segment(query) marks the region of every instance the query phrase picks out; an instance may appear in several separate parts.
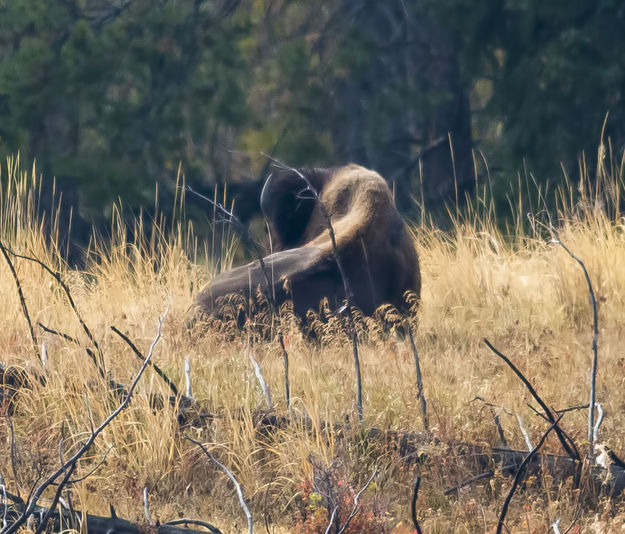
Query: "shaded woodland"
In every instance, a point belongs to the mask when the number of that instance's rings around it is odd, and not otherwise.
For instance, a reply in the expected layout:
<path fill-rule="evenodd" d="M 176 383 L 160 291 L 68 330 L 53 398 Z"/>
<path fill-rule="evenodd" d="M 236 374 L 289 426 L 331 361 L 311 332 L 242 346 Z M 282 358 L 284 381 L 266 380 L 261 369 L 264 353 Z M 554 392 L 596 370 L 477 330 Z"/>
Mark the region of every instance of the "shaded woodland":
<path fill-rule="evenodd" d="M 74 237 L 80 241 L 89 233 L 87 223 L 108 221 L 113 204 L 120 198 L 129 211 L 153 210 L 156 186 L 162 209 L 171 209 L 179 168 L 188 183 L 205 192 L 227 184 L 244 221 L 255 215 L 260 184 L 270 162 L 264 153 L 293 165 L 338 165 L 353 162 L 378 170 L 394 187 L 398 207 L 410 218 L 419 218 L 425 208 L 432 214 L 474 192 L 476 180 L 489 184 L 499 202 L 504 204 L 519 171 L 542 184 L 560 181 L 563 169 L 572 174 L 584 156 L 591 167 L 602 132 L 617 155 L 625 143 L 625 58 L 621 52 L 625 34 L 625 6 L 617 0 L 558 2 L 470 2 L 463 0 L 322 1 L 262 0 L 13 0 L 0 2 L 0 155 L 21 153 L 23 163 L 35 160 L 44 177 L 55 177 L 66 206 L 74 206 Z M 44 207 L 52 192 L 51 179 L 44 183 Z"/>

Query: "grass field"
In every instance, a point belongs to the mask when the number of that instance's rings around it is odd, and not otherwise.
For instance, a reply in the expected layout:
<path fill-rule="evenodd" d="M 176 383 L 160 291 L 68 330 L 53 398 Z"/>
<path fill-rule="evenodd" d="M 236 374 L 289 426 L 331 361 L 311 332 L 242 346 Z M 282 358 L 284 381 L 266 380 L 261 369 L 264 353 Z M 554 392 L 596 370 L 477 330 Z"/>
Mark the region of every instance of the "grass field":
<path fill-rule="evenodd" d="M 422 477 L 417 511 L 424 533 L 492 533 L 512 479 L 498 473 L 447 498 L 442 491 L 474 473 L 448 449 L 457 442 L 499 445 L 492 409 L 499 417 L 510 447 L 527 448 L 515 414 L 519 414 L 534 445 L 549 425 L 527 406 L 535 404 L 517 377 L 483 344 L 484 336 L 515 362 L 550 406 L 559 409 L 588 403 L 592 347 L 592 310 L 582 268 L 551 238 L 541 200 L 545 200 L 562 241 L 585 263 L 597 296 L 599 327 L 597 398 L 606 413 L 598 438 L 619 454 L 625 451 L 625 222 L 619 210 L 624 189 L 622 161 L 607 156 L 597 171 L 583 168 L 562 187 L 547 194 L 525 178 L 519 180 L 518 192 L 531 188 L 532 205 L 518 194 L 506 213 L 496 213 L 487 188 L 480 185 L 475 200 L 450 212 L 451 226 L 445 233 L 426 221 L 411 226 L 420 256 L 424 292 L 414 322 L 432 434 L 439 441 L 427 443 L 408 461 L 391 447 L 362 437 L 355 420 L 355 395 L 351 346 L 346 335 L 332 322 L 326 327 L 321 348 L 307 342 L 293 323 L 285 320 L 285 339 L 290 359 L 291 423 L 267 434 L 257 431 L 253 422 L 266 404 L 248 356 L 251 352 L 263 368 L 278 414 L 285 416 L 282 357 L 277 341 L 260 341 L 253 334 L 186 330 L 185 313 L 195 292 L 210 279 L 213 267 L 197 259 L 212 248 L 196 237 L 178 208 L 173 224 L 155 223 L 150 237 L 138 230 L 130 243 L 123 235 L 119 216 L 112 221 L 111 242 L 94 239 L 83 271 L 68 268 L 54 240 L 46 240 L 36 209 L 37 174 L 20 172 L 16 160 L 1 169 L 0 238 L 12 251 L 36 257 L 61 273 L 82 316 L 101 348 L 106 368 L 116 380 L 128 385 L 141 365 L 126 344 L 110 330 L 113 325 L 128 335 L 145 354 L 156 333 L 159 316 L 171 305 L 153 360 L 183 389 L 185 357 L 190 359 L 194 397 L 217 418 L 209 424 L 180 430 L 173 407 L 151 410 L 147 393 L 169 391 L 150 368 L 143 377 L 130 406 L 104 431 L 78 469 L 77 476 L 84 475 L 106 458 L 95 473 L 71 488 L 74 507 L 107 516 L 110 503 L 121 517 L 143 521 L 143 488 L 148 487 L 152 514 L 163 521 L 184 517 L 205 519 L 226 532 L 248 531 L 233 485 L 183 434 L 199 440 L 237 476 L 252 511 L 257 532 L 264 532 L 267 517 L 270 532 L 324 533 L 328 523 L 329 507 L 322 492 L 334 494 L 344 516 L 351 510 L 354 496 L 377 468 L 377 475 L 361 496 L 361 508 L 346 532 L 411 532 L 410 499 L 416 474 Z M 45 372 L 37 360 L 8 263 L 0 259 L 0 362 L 45 373 L 47 382 L 20 391 L 13 416 L 0 418 L 0 471 L 10 491 L 26 496 L 38 477 L 58 467 L 61 434 L 66 457 L 90 435 L 90 417 L 98 424 L 117 403 L 84 351 L 91 345 L 58 283 L 35 263 L 13 258 L 40 346 L 44 342 L 49 359 Z M 372 332 L 361 344 L 365 428 L 424 431 L 416 393 L 414 360 L 407 340 Z M 532 478 L 516 493 L 505 522 L 510 533 L 546 533 L 558 517 L 563 529 L 574 521 L 572 532 L 620 532 L 625 524 L 625 510 L 620 503 L 596 498 L 571 487 L 572 481 L 548 475 Z M 587 448 L 587 410 L 568 412 L 561 423 L 584 453 Z M 43 331 L 39 322 L 79 339 L 78 345 Z M 236 243 L 230 239 L 224 249 L 226 263 L 232 259 Z M 551 435 L 544 450 L 561 453 L 557 440 Z M 11 423 L 14 429 L 15 462 L 10 462 Z M 502 407 L 491 409 L 476 397 Z M 509 224 L 496 224 L 506 214 Z M 336 429 L 350 421 L 343 433 Z"/>

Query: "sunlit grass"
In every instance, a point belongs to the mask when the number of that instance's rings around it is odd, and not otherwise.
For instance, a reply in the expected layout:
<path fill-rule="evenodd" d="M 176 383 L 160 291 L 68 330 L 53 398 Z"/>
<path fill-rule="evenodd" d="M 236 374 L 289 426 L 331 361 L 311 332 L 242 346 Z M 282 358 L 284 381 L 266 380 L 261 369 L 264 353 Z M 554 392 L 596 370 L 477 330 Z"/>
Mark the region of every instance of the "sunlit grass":
<path fill-rule="evenodd" d="M 262 341 L 250 333 L 189 332 L 184 317 L 194 294 L 209 280 L 215 268 L 204 260 L 216 256 L 213 238 L 199 239 L 184 217 L 184 196 L 177 197 L 173 220 L 166 220 L 157 209 L 150 222 L 140 215 L 127 233 L 121 206 L 114 212 L 109 239 L 93 236 L 83 270 L 72 269 L 64 262 L 65 252 L 58 247 L 58 221 L 47 233 L 36 208 L 40 181 L 35 169 L 21 173 L 18 160 L 10 160 L 0 175 L 0 237 L 13 251 L 36 257 L 61 272 L 82 315 L 101 347 L 106 367 L 116 380 L 128 384 L 140 365 L 125 343 L 109 329 L 114 325 L 128 335 L 144 353 L 154 337 L 158 318 L 171 301 L 162 339 L 153 358 L 182 389 L 184 358 L 190 357 L 195 397 L 218 419 L 206 427 L 185 430 L 205 442 L 241 481 L 261 531 L 265 512 L 286 532 L 294 526 L 300 484 L 311 478 L 312 460 L 327 465 L 339 457 L 359 487 L 377 464 L 381 470 L 377 492 L 390 498 L 388 523 L 408 525 L 411 484 L 417 470 L 424 475 L 419 507 L 425 532 L 484 532 L 491 528 L 511 480 L 499 476 L 452 499 L 441 492 L 469 473 L 446 462 L 445 445 L 458 441 L 499 444 L 491 411 L 474 398 L 478 396 L 519 414 L 535 441 L 547 427 L 526 405 L 531 400 L 517 378 L 482 344 L 486 336 L 519 366 L 551 407 L 559 408 L 588 403 L 591 354 L 592 314 L 584 278 L 579 266 L 550 238 L 546 205 L 563 242 L 585 262 L 600 303 L 598 398 L 607 414 L 599 438 L 617 452 L 625 451 L 624 343 L 625 289 L 625 224 L 620 212 L 624 165 L 607 148 L 598 168 L 592 172 L 580 164 L 579 176 L 566 178 L 565 186 L 550 192 L 521 177 L 516 187 L 533 195 L 518 195 L 506 214 L 497 213 L 488 187 L 477 184 L 477 196 L 450 214 L 453 229 L 444 233 L 429 223 L 411 226 L 421 259 L 423 290 L 418 316 L 417 338 L 432 431 L 442 444 L 423 445 L 424 465 L 404 464 L 395 451 L 356 439 L 353 364 L 348 339 L 333 324 L 328 325 L 322 348 L 307 342 L 288 318 L 284 320 L 290 364 L 293 424 L 270 435 L 257 433 L 254 423 L 266 404 L 247 355 L 251 352 L 261 365 L 280 415 L 284 415 L 282 356 L 276 342 Z M 226 531 L 244 531 L 245 522 L 233 489 L 222 474 L 182 437 L 173 407 L 151 410 L 146 392 L 170 393 L 154 372 L 148 370 L 131 405 L 101 436 L 78 474 L 85 474 L 107 454 L 106 461 L 92 476 L 74 487 L 75 506 L 106 515 L 111 503 L 122 517 L 134 519 L 142 517 L 142 490 L 149 486 L 153 513 L 163 521 L 183 516 L 207 519 Z M 46 383 L 21 392 L 13 422 L 18 453 L 17 480 L 10 465 L 8 423 L 0 422 L 0 471 L 11 489 L 27 494 L 38 473 L 58 465 L 58 442 L 63 428 L 67 456 L 88 436 L 91 417 L 97 424 L 116 404 L 82 348 L 35 328 L 49 355 Z M 363 341 L 362 358 L 365 426 L 402 431 L 422 431 L 411 352 L 406 340 L 377 335 Z M 78 338 L 83 346 L 90 346 L 59 285 L 33 262 L 14 260 L 33 320 Z M 513 532 L 545 532 L 556 517 L 573 518 L 576 497 L 570 487 L 542 479 L 517 496 L 507 524 Z M 0 270 L 0 362 L 42 371 L 33 350 L 12 277 L 3 259 Z M 563 423 L 584 451 L 587 412 L 568 413 Z M 525 448 L 516 418 L 498 411 L 511 446 Z M 584 504 L 580 525 L 588 529 L 605 506 Z M 237 242 L 229 237 L 220 252 L 223 265 L 231 265 Z M 345 425 L 346 417 L 351 423 L 347 441 L 333 425 Z M 558 452 L 555 439 L 547 447 Z"/>

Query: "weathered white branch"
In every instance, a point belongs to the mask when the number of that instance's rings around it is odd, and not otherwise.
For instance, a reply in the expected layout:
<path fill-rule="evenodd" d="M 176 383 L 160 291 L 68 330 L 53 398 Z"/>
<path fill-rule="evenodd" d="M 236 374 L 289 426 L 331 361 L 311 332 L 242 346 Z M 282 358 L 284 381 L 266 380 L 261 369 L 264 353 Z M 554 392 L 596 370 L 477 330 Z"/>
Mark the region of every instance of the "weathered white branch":
<path fill-rule="evenodd" d="M 350 514 L 343 525 L 339 530 L 337 534 L 343 534 L 349 525 L 351 521 L 355 516 L 359 510 L 359 500 L 361 496 L 364 492 L 369 486 L 373 479 L 378 473 L 377 467 L 369 478 L 365 484 L 356 495 L 354 499 L 354 505 L 352 510 Z"/>
<path fill-rule="evenodd" d="M 603 411 L 601 403 L 596 403 L 596 407 L 598 412 L 598 418 L 593 430 L 593 434 L 594 442 L 598 442 L 598 437 L 599 429 L 603 421 L 604 417 L 604 411 Z"/>
<path fill-rule="evenodd" d="M 147 521 L 151 526 L 155 526 L 156 524 L 152 518 L 149 509 L 149 502 L 148 487 L 146 486 L 145 485 L 143 493 L 144 509 L 145 516 Z"/>
<path fill-rule="evenodd" d="M 259 382 L 267 403 L 267 407 L 270 411 L 273 407 L 272 397 L 268 385 L 263 376 L 262 371 L 258 362 L 256 361 L 251 352 L 250 351 L 249 357 L 254 368 L 255 374 Z"/>
<path fill-rule="evenodd" d="M 334 523 L 335 517 L 338 510 L 338 506 L 335 506 L 332 512 L 330 520 L 327 528 L 326 529 L 324 534 L 330 534 L 330 531 Z"/>
<path fill-rule="evenodd" d="M 192 391 L 192 384 L 191 371 L 190 360 L 187 355 L 184 362 L 184 370 L 186 386 L 186 396 L 191 399 L 193 398 Z"/>
<path fill-rule="evenodd" d="M 595 423 L 594 414 L 594 410 L 596 403 L 596 383 L 598 359 L 598 337 L 599 333 L 598 324 L 598 308 L 594 290 L 590 278 L 589 274 L 583 261 L 579 258 L 562 242 L 553 226 L 549 226 L 554 237 L 552 242 L 561 246 L 567 253 L 572 258 L 579 264 L 583 271 L 587 286 L 593 314 L 593 333 L 592 346 L 593 356 L 590 377 L 590 395 L 588 425 L 588 435 L 589 447 L 587 456 L 590 461 L 594 463 L 594 443 L 595 439 L 594 434 Z"/>
<path fill-rule="evenodd" d="M 184 437 L 188 440 L 200 447 L 203 453 L 225 473 L 234 485 L 241 505 L 247 518 L 248 528 L 248 533 L 253 534 L 253 520 L 252 515 L 245 501 L 241 485 L 231 471 L 223 464 L 216 459 L 206 448 L 202 443 L 185 434 Z"/>
<path fill-rule="evenodd" d="M 521 414 L 515 413 L 516 418 L 518 422 L 520 429 L 525 441 L 528 451 L 530 451 L 534 448 L 528 433 L 524 426 L 523 421 L 520 415 Z"/>

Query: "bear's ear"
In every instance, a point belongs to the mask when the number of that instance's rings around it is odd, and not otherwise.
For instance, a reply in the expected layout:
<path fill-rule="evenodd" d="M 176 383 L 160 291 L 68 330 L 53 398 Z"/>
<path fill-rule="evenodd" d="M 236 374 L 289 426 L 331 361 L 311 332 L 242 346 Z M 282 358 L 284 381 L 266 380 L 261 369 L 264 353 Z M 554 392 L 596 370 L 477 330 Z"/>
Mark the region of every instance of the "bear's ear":
<path fill-rule="evenodd" d="M 296 170 L 274 170 L 268 177 L 262 189 L 260 201 L 262 212 L 269 222 L 271 227 L 274 250 L 283 250 L 303 245 L 302 239 L 312 215 L 316 200 L 313 194 L 308 190 L 310 185 L 320 194 L 324 183 L 318 170 L 305 168 Z"/>

